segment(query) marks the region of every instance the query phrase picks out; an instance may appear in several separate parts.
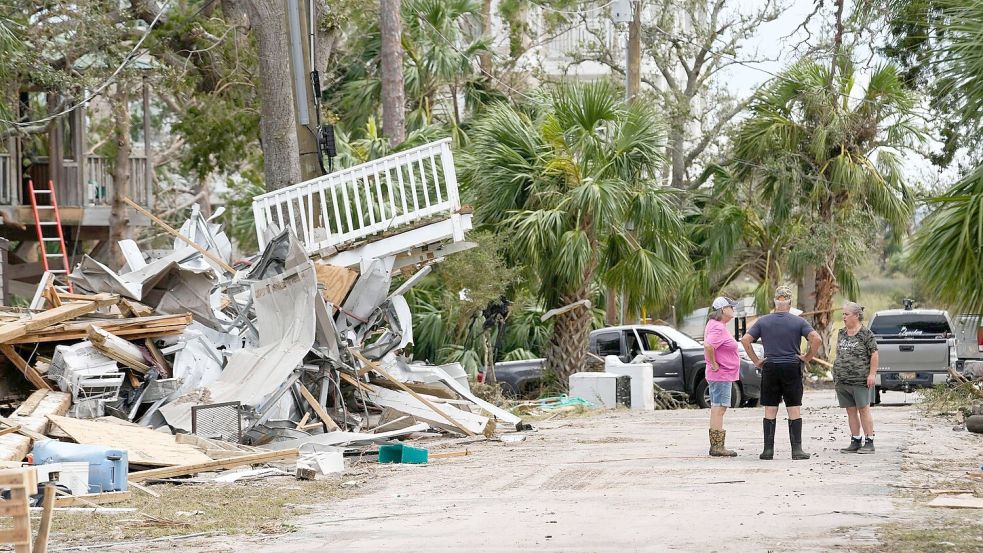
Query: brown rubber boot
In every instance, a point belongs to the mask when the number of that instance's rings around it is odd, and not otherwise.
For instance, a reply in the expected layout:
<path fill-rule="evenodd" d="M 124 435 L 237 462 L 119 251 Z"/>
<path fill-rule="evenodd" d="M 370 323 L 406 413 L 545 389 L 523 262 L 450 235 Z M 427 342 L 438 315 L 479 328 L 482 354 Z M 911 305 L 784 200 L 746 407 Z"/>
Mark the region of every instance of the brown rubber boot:
<path fill-rule="evenodd" d="M 726 431 L 710 429 L 709 432 L 711 448 L 710 446 L 709 456 L 733 457 L 738 456 L 736 452 L 726 449 L 725 444 Z"/>

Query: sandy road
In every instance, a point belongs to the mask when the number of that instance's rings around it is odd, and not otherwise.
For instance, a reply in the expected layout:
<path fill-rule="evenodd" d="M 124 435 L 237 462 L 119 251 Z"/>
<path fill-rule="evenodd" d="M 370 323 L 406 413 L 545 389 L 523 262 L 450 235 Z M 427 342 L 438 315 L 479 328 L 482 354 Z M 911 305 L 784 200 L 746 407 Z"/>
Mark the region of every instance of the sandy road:
<path fill-rule="evenodd" d="M 217 538 L 185 548 L 189 551 L 529 551 L 854 551 L 876 544 L 880 524 L 921 520 L 926 512 L 917 499 L 898 493 L 901 483 L 938 481 L 973 466 L 983 449 L 981 436 L 953 432 L 949 421 L 924 417 L 913 406 L 884 406 L 874 409 L 878 439 L 876 455 L 839 454 L 838 449 L 846 445 L 844 412 L 835 406 L 832 391 L 810 391 L 804 400 L 804 447 L 814 455 L 807 461 L 791 461 L 784 416 L 780 413 L 774 461 L 759 461 L 762 409 L 734 409 L 727 414 L 728 446 L 740 453 L 736 459 L 707 458 L 706 410 L 648 412 L 620 411 L 544 423 L 523 442 L 511 444 L 493 442 L 468 445 L 474 456 L 437 461 L 427 466 L 370 466 L 354 471 L 365 484 L 358 497 L 323 506 L 293 522 L 297 532 L 273 538 Z M 950 454 L 947 468 L 938 474 L 938 448 L 924 448 L 943 434 Z"/>

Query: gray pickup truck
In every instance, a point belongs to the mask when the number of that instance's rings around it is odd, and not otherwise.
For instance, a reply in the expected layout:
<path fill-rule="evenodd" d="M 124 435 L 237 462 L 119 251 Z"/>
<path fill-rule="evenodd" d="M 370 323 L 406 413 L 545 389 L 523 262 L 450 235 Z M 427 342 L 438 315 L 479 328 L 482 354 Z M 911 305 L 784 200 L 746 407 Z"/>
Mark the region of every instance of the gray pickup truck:
<path fill-rule="evenodd" d="M 640 356 L 653 366 L 654 383 L 668 391 L 682 392 L 693 402 L 705 408 L 709 407 L 708 385 L 705 376 L 705 363 L 703 345 L 674 328 L 661 325 L 626 325 L 595 330 L 590 333 L 588 347 L 589 352 L 601 358 L 612 354 L 627 363 Z M 514 396 L 524 396 L 538 390 L 543 376 L 543 359 L 495 363 L 496 378 L 506 394 Z M 734 384 L 732 395 L 732 406 L 756 406 L 760 395 L 760 372 L 746 359 L 742 358 L 740 380 Z"/>
<path fill-rule="evenodd" d="M 877 311 L 869 323 L 878 345 L 879 365 L 876 377 L 874 403 L 880 403 L 880 391 L 902 391 L 907 392 L 946 383 L 950 378 L 949 369 L 954 366 L 956 359 L 956 340 L 954 336 L 954 327 L 948 313 L 944 310 L 907 308 L 891 310 Z"/>

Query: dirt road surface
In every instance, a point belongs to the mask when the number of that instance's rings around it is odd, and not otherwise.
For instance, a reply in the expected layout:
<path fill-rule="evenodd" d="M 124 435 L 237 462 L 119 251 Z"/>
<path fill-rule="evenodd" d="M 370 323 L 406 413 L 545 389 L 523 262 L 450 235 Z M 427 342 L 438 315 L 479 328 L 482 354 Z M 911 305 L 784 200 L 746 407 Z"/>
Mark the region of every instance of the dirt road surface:
<path fill-rule="evenodd" d="M 469 443 L 470 456 L 435 461 L 425 466 L 362 465 L 343 477 L 362 486 L 358 496 L 325 506 L 292 522 L 297 531 L 274 537 L 225 537 L 179 546 L 186 551 L 288 552 L 437 551 L 691 552 L 768 551 L 884 551 L 883 528 L 925 527 L 927 519 L 952 526 L 979 516 L 981 510 L 947 510 L 926 508 L 930 488 L 966 486 L 966 471 L 978 470 L 983 454 L 983 436 L 953 431 L 951 420 L 924 415 L 912 405 L 887 405 L 874 408 L 877 453 L 873 455 L 842 454 L 838 450 L 848 444 L 844 411 L 836 407 L 831 391 L 809 391 L 804 402 L 804 448 L 814 454 L 810 460 L 792 462 L 784 413 L 780 412 L 774 461 L 759 461 L 762 409 L 731 409 L 726 416 L 727 445 L 740 453 L 735 459 L 708 458 L 707 410 L 641 412 L 622 410 L 544 422 L 521 443 Z M 885 396 L 885 402 L 902 399 L 895 394 Z M 466 447 L 447 443 L 450 450 Z"/>

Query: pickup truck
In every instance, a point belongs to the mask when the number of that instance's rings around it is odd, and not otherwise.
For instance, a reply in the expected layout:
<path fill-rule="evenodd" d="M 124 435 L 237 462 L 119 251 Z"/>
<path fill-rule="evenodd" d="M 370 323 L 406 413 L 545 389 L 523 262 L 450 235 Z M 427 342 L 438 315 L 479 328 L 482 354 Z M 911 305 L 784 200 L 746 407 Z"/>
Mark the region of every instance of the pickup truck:
<path fill-rule="evenodd" d="M 956 359 L 956 342 L 953 331 L 954 327 L 948 313 L 942 310 L 928 309 L 912 309 L 908 306 L 904 309 L 877 311 L 869 323 L 878 345 L 879 365 L 875 381 L 875 392 L 874 403 L 879 403 L 881 391 L 902 391 L 907 392 L 949 382 L 949 367 L 954 367 Z"/>
<path fill-rule="evenodd" d="M 640 356 L 652 364 L 654 383 L 666 390 L 685 393 L 691 401 L 705 408 L 709 407 L 708 386 L 704 376 L 705 366 L 703 347 L 700 343 L 672 327 L 660 325 L 628 325 L 598 329 L 590 333 L 587 351 L 601 358 L 613 354 L 625 362 L 630 362 Z M 495 363 L 496 378 L 506 394 L 520 397 L 538 389 L 543 375 L 542 359 Z M 760 372 L 748 360 L 741 358 L 741 378 L 735 385 L 732 394 L 732 406 L 756 406 L 760 395 Z"/>
<path fill-rule="evenodd" d="M 955 369 L 962 374 L 967 362 L 978 361 L 983 361 L 983 318 L 978 314 L 961 314 L 956 319 L 957 359 Z"/>

